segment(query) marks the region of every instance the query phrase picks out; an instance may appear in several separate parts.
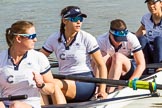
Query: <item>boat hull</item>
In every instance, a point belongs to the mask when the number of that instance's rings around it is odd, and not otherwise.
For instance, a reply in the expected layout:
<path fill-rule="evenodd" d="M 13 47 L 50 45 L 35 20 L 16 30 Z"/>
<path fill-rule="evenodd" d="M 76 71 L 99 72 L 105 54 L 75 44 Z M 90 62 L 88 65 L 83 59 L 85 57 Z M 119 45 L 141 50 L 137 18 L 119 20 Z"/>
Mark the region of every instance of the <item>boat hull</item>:
<path fill-rule="evenodd" d="M 156 93 L 153 93 L 151 94 L 150 90 L 142 89 L 133 90 L 132 88 L 126 87 L 122 89 L 108 95 L 107 99 L 101 100 L 94 100 L 86 102 L 75 103 L 71 103 L 63 105 L 50 105 L 42 106 L 42 108 L 75 108 L 95 108 L 129 108 L 133 106 L 135 107 L 133 108 L 142 107 L 146 107 L 146 104 L 147 105 L 152 104 L 152 107 L 157 101 L 155 100 L 159 100 L 159 104 L 161 104 L 162 100 L 162 98 L 157 97 L 155 96 L 159 96 L 159 93 L 162 93 L 162 90 L 160 90 L 158 89 Z M 162 82 L 162 72 L 158 72 L 143 79 L 144 80 L 148 80 L 146 81 L 153 82 L 151 81 L 155 80 L 157 84 L 161 84 Z M 147 106 L 147 108 L 149 108 L 149 106 Z M 140 104 L 135 104 L 138 103 Z M 151 103 L 150 101 L 151 99 Z M 141 106 L 142 105 L 144 106 Z"/>

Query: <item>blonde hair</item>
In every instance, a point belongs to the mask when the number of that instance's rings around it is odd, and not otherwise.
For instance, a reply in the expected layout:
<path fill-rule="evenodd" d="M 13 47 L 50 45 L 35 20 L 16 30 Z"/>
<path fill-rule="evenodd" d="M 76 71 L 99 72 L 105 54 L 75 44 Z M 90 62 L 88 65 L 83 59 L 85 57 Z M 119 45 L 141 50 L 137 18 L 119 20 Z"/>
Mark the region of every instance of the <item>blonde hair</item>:
<path fill-rule="evenodd" d="M 18 21 L 14 23 L 13 23 L 10 28 L 7 28 L 6 31 L 6 40 L 9 47 L 11 47 L 13 44 L 14 40 L 16 36 L 15 37 L 14 33 L 19 34 L 25 34 L 28 29 L 34 26 L 34 24 L 32 22 L 28 21 Z"/>

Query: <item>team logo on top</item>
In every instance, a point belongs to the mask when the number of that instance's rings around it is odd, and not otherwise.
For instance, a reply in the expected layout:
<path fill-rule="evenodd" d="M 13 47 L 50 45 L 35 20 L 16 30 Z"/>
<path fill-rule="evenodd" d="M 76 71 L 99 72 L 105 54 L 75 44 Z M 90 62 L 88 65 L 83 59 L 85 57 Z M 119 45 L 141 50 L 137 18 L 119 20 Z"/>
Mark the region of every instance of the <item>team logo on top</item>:
<path fill-rule="evenodd" d="M 76 47 L 79 48 L 80 46 L 80 44 L 78 43 L 76 43 Z"/>
<path fill-rule="evenodd" d="M 13 83 L 14 81 L 13 80 L 14 76 L 13 75 L 9 75 L 11 76 L 8 76 L 7 81 L 9 83 Z"/>
<path fill-rule="evenodd" d="M 148 36 L 152 36 L 152 31 L 148 31 Z"/>
<path fill-rule="evenodd" d="M 29 62 L 30 63 L 26 63 L 29 65 L 33 64 Z"/>
<path fill-rule="evenodd" d="M 65 60 L 66 57 L 64 53 L 62 53 L 61 55 L 60 53 L 60 58 L 61 60 Z"/>

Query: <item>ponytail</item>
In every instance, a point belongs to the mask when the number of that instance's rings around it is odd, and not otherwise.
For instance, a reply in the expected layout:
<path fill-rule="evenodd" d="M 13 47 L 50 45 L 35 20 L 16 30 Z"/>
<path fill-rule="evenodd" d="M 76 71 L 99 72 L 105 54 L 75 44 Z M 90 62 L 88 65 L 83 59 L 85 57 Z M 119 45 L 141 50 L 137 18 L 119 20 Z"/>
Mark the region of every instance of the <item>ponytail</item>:
<path fill-rule="evenodd" d="M 11 28 L 7 28 L 6 31 L 6 35 L 5 33 L 6 37 L 6 40 L 9 47 L 11 47 L 13 43 L 13 38 L 15 37 L 11 34 L 13 34 L 11 30 Z"/>

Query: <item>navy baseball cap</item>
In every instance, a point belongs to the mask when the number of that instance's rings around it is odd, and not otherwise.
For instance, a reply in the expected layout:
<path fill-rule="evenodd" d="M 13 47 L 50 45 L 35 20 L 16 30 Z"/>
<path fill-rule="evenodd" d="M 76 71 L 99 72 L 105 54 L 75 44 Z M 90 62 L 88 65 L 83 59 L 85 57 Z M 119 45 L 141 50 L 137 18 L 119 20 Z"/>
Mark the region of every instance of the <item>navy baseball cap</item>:
<path fill-rule="evenodd" d="M 64 14 L 63 17 L 63 18 L 72 17 L 82 16 L 82 17 L 86 18 L 88 16 L 86 14 L 82 13 L 80 9 L 78 8 L 73 8 L 71 9 Z"/>
<path fill-rule="evenodd" d="M 146 3 L 150 1 L 154 2 L 154 3 L 162 0 L 145 0 L 145 4 Z"/>

